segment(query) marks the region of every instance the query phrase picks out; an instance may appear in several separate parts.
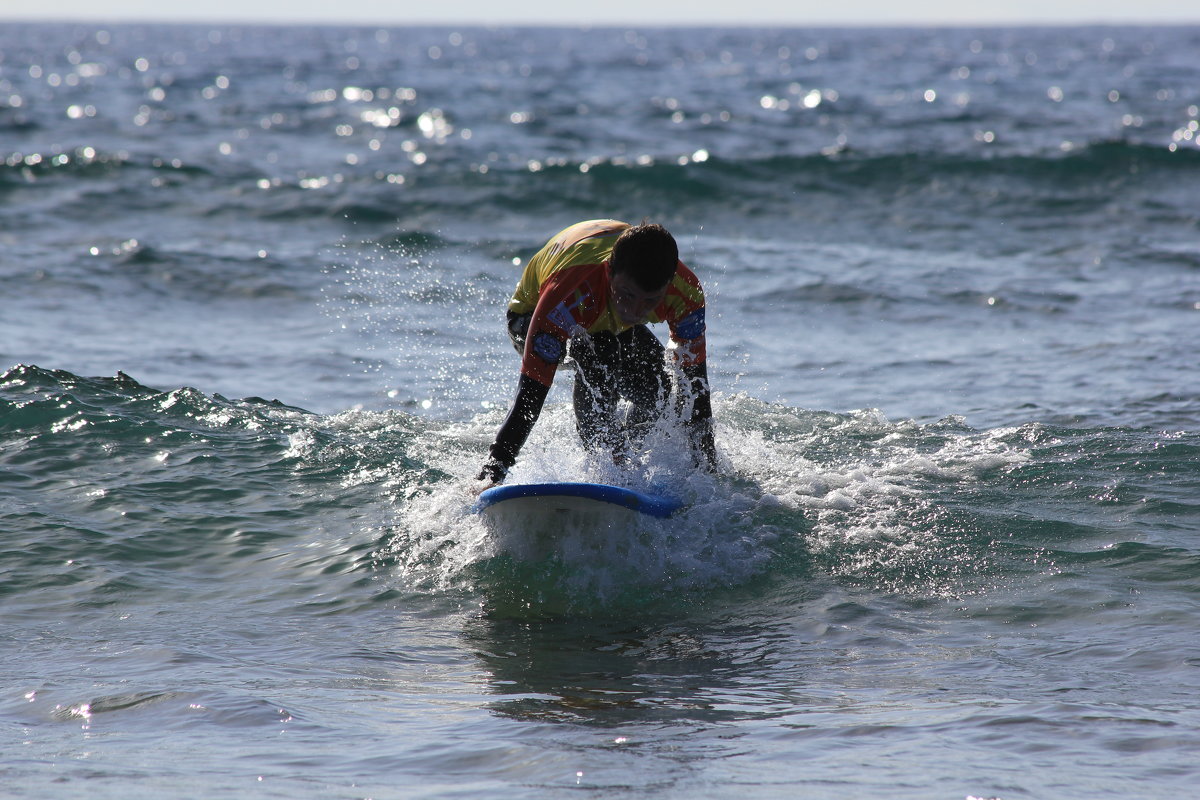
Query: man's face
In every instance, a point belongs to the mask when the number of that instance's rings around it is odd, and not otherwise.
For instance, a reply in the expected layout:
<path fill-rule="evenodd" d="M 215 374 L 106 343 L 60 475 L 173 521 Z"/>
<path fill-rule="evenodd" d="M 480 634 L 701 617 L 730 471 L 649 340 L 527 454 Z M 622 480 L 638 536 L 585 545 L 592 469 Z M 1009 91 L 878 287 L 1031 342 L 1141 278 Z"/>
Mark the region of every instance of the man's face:
<path fill-rule="evenodd" d="M 665 285 L 659 289 L 651 291 L 644 290 L 629 276 L 621 273 L 612 275 L 610 282 L 611 300 L 616 315 L 623 324 L 634 325 L 646 322 L 653 310 L 664 300 L 669 284 Z"/>

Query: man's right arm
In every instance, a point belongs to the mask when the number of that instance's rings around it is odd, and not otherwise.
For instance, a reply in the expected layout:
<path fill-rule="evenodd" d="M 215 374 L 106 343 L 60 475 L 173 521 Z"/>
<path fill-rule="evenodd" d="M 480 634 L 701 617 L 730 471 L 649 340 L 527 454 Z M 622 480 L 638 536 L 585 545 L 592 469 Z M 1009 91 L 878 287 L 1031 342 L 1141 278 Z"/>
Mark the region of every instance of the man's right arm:
<path fill-rule="evenodd" d="M 512 408 L 489 451 L 489 457 L 477 479 L 500 483 L 514 463 L 540 414 L 558 366 L 565 352 L 567 331 L 550 319 L 551 311 L 574 289 L 575 283 L 564 282 L 560 273 L 549 279 L 542 288 L 537 304 L 527 322 L 521 318 L 525 315 L 514 315 L 510 306 L 509 332 L 516 344 L 520 339 L 523 346 L 522 366 L 517 393 Z"/>
<path fill-rule="evenodd" d="M 478 475 L 477 480 L 489 480 L 494 484 L 500 484 L 515 461 L 518 453 L 528 437 L 541 412 L 550 387 L 522 374 L 519 380 L 517 395 L 512 408 L 489 450 L 489 458 Z"/>

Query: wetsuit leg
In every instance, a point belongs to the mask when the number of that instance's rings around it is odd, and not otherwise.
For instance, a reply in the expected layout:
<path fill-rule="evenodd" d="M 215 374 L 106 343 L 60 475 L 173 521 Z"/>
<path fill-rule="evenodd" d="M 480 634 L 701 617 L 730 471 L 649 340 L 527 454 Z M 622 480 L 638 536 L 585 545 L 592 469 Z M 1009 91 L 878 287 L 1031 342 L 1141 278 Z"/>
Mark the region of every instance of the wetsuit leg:
<path fill-rule="evenodd" d="M 637 448 L 666 408 L 670 393 L 670 379 L 664 365 L 665 349 L 657 337 L 644 325 L 637 325 L 619 335 L 618 339 L 621 349 L 621 359 L 617 387 L 621 396 L 630 401 L 631 408 L 626 419 L 626 428 L 631 445 Z"/>
<path fill-rule="evenodd" d="M 607 333 L 600 333 L 572 343 L 570 353 L 576 372 L 574 381 L 573 400 L 577 429 L 585 448 L 590 450 L 602 448 L 614 452 L 622 449 L 624 433 L 616 423 L 617 389 L 621 350 L 616 337 Z"/>

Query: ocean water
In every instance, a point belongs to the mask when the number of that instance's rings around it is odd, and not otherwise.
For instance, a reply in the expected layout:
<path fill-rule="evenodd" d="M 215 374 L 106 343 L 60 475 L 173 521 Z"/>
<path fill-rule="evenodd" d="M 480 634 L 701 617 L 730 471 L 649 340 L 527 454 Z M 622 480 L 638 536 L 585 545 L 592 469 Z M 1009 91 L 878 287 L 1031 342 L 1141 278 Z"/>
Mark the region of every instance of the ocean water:
<path fill-rule="evenodd" d="M 564 798 L 1165 798 L 1191 795 L 1200 771 L 1200 60 L 1200 27 L 1105 27 L 1008 29 L 358 28 L 5 24 L 0 31 L 0 792 L 4 797 Z M 618 472 L 579 450 L 562 377 L 512 479 L 597 479 L 667 487 L 689 503 L 680 516 L 604 533 L 566 529 L 556 551 L 533 552 L 519 530 L 489 531 L 471 511 L 470 483 L 514 392 L 517 365 L 502 326 L 503 306 L 525 260 L 564 225 L 596 216 L 663 221 L 708 290 L 719 476 L 691 475 L 662 429 L 638 464 Z"/>

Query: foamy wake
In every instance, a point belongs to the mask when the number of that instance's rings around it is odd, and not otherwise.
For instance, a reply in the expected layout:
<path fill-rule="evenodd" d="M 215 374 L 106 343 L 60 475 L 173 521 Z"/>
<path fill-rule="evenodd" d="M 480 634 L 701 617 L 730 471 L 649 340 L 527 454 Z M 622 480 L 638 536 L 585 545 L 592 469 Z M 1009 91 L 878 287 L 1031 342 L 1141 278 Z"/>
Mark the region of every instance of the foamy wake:
<path fill-rule="evenodd" d="M 1011 443 L 1010 431 L 974 432 L 953 419 L 922 425 L 910 421 L 892 422 L 874 410 L 837 415 L 769 405 L 743 396 L 716 397 L 716 437 L 723 467 L 716 478 L 696 471 L 674 431 L 666 423 L 647 440 L 649 454 L 631 468 L 621 468 L 581 450 L 568 404 L 548 406 L 508 482 L 593 481 L 673 494 L 685 501 L 685 508 L 668 520 L 636 517 L 620 526 L 566 526 L 557 531 L 552 545 L 515 525 L 499 531 L 474 512 L 474 476 L 502 415 L 490 412 L 463 423 L 434 423 L 407 443 L 406 460 L 426 465 L 390 482 L 396 508 L 395 533 L 387 554 L 407 586 L 427 591 L 489 591 L 508 581 L 524 582 L 522 589 L 578 607 L 598 605 L 739 586 L 770 573 L 780 554 L 834 554 L 830 568 L 846 573 L 866 572 L 899 558 L 911 559 L 937 545 L 938 526 L 929 523 L 936 494 L 948 486 L 960 486 L 1028 459 L 1027 453 Z M 431 473 L 450 477 L 430 480 Z"/>

